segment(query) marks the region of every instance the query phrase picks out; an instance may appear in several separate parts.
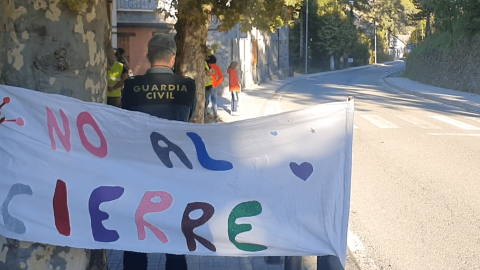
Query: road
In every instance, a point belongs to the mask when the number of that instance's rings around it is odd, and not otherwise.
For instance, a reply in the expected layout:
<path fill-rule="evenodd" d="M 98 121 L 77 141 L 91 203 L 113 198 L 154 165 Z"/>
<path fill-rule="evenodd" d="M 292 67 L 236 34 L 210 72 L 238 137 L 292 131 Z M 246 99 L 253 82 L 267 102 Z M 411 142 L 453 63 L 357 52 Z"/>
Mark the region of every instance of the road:
<path fill-rule="evenodd" d="M 389 87 L 379 80 L 385 73 L 401 64 L 397 63 L 386 66 L 381 66 L 343 73 L 315 77 L 301 81 L 274 96 L 266 108 L 274 108 L 275 112 L 299 109 L 321 103 L 344 100 L 349 96 L 355 97 L 355 119 L 349 248 L 354 257 L 353 262 L 359 265 L 361 269 L 423 270 L 430 269 L 480 269 L 480 165 L 480 116 L 459 109 L 406 94 Z"/>

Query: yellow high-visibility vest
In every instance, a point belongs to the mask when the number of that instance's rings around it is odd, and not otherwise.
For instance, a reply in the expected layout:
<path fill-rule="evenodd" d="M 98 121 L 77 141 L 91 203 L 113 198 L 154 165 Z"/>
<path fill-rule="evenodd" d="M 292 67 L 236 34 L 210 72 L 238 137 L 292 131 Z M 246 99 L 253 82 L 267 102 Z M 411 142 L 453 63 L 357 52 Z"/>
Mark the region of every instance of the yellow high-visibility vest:
<path fill-rule="evenodd" d="M 206 76 L 205 79 L 205 84 L 206 88 L 208 86 L 212 86 L 213 84 L 213 80 L 211 76 Z M 207 62 L 205 62 L 205 66 L 206 70 L 210 70 L 210 68 Z"/>
<path fill-rule="evenodd" d="M 117 82 L 121 81 L 121 79 L 123 68 L 123 64 L 117 61 L 116 61 L 112 67 L 108 72 L 107 78 L 107 82 L 108 86 L 114 86 Z M 108 93 L 108 97 L 121 97 L 121 87 L 118 88 L 113 91 L 109 92 Z"/>

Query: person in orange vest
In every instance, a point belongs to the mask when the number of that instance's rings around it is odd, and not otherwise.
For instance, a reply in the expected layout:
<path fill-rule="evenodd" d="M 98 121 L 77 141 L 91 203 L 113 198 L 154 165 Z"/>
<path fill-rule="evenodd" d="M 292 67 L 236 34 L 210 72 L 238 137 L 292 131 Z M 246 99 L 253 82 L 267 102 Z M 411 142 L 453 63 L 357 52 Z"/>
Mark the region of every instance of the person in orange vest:
<path fill-rule="evenodd" d="M 229 76 L 229 90 L 231 93 L 231 115 L 234 116 L 238 116 L 237 107 L 238 107 L 239 95 L 241 89 L 239 81 L 237 69 L 238 69 L 238 62 L 234 61 L 232 61 L 227 71 L 227 72 Z"/>
<path fill-rule="evenodd" d="M 207 61 L 210 67 L 214 70 L 214 74 L 212 76 L 212 89 L 210 92 L 210 96 L 206 97 L 207 105 L 208 108 L 208 100 L 211 99 L 212 104 L 212 108 L 214 116 L 214 120 L 216 121 L 218 120 L 217 107 L 217 102 L 218 88 L 216 87 L 220 86 L 224 79 L 223 73 L 222 72 L 220 68 L 217 64 L 217 60 L 215 56 L 216 55 L 210 55 Z"/>

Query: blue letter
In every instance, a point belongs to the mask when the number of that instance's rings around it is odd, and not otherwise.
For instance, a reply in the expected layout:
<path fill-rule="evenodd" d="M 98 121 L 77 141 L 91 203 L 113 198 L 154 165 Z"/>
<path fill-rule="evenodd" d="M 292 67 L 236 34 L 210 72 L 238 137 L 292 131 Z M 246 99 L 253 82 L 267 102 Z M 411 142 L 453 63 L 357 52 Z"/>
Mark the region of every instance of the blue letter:
<path fill-rule="evenodd" d="M 24 194 L 29 195 L 33 195 L 32 189 L 27 185 L 18 183 L 11 186 L 9 193 L 2 206 L 2 214 L 5 226 L 9 230 L 16 233 L 21 234 L 25 234 L 26 230 L 24 223 L 16 218 L 12 217 L 8 211 L 8 207 L 10 203 L 14 196 Z"/>
<path fill-rule="evenodd" d="M 102 186 L 94 190 L 91 195 L 89 201 L 89 209 L 91 220 L 91 224 L 93 237 L 95 241 L 102 242 L 116 242 L 119 238 L 119 234 L 114 230 L 108 230 L 103 226 L 102 221 L 108 219 L 109 215 L 99 209 L 100 204 L 104 202 L 115 200 L 121 197 L 124 191 L 124 188 L 119 186 L 113 187 Z"/>
<path fill-rule="evenodd" d="M 186 136 L 189 136 L 193 142 L 196 148 L 197 153 L 197 157 L 199 161 L 202 166 L 203 167 L 209 170 L 216 171 L 224 171 L 231 170 L 233 167 L 232 163 L 222 160 L 215 160 L 211 158 L 208 154 L 204 143 L 200 136 L 197 134 L 192 132 L 188 132 Z"/>

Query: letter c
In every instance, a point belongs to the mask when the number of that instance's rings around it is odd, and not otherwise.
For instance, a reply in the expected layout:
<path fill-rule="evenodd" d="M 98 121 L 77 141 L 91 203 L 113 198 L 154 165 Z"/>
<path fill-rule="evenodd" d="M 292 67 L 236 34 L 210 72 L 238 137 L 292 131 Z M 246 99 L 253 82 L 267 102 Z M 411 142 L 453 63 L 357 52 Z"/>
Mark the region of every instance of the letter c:
<path fill-rule="evenodd" d="M 8 210 L 9 205 L 14 196 L 25 194 L 28 195 L 32 195 L 33 193 L 31 187 L 20 183 L 15 183 L 17 184 L 12 185 L 8 194 L 2 206 L 2 214 L 5 226 L 8 230 L 18 234 L 23 234 L 26 232 L 26 228 L 23 222 L 18 219 L 11 216 Z"/>

